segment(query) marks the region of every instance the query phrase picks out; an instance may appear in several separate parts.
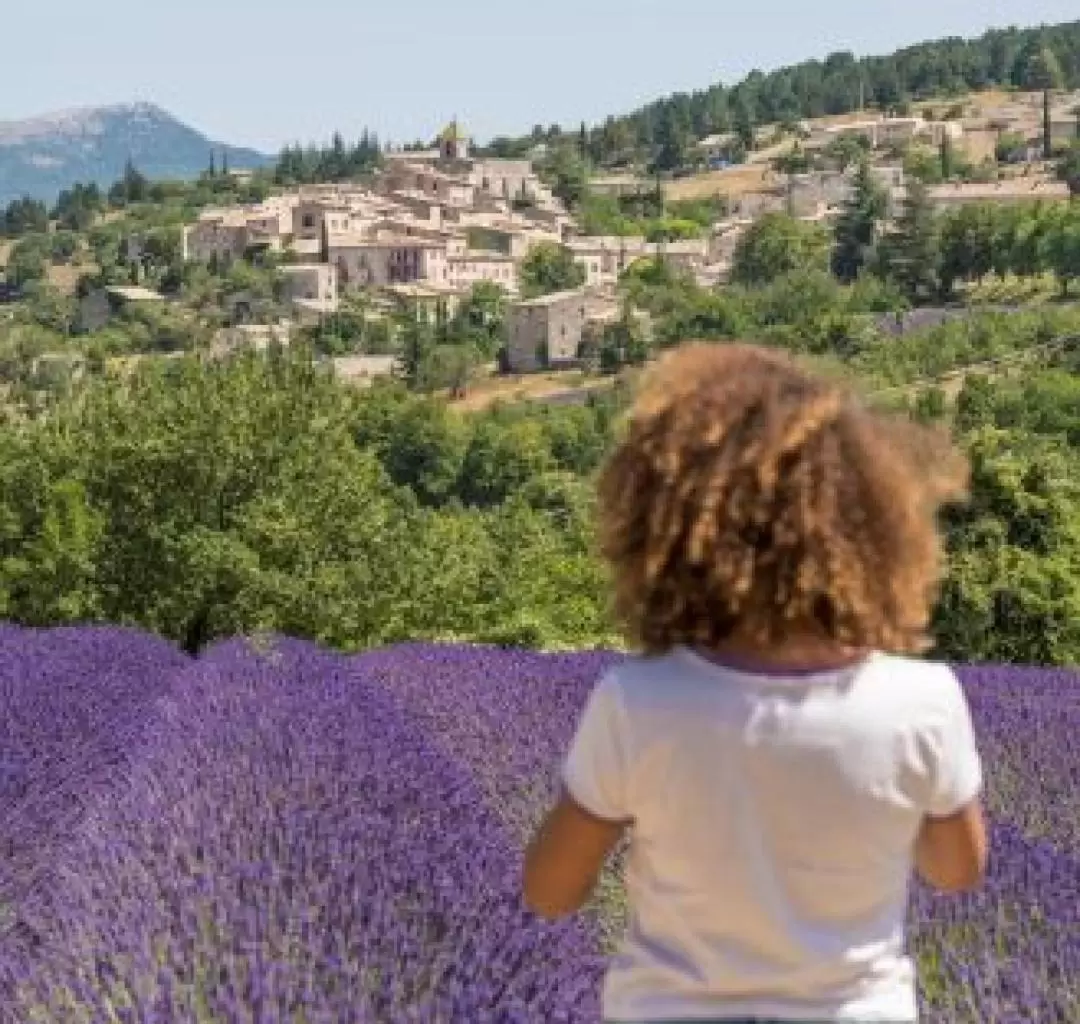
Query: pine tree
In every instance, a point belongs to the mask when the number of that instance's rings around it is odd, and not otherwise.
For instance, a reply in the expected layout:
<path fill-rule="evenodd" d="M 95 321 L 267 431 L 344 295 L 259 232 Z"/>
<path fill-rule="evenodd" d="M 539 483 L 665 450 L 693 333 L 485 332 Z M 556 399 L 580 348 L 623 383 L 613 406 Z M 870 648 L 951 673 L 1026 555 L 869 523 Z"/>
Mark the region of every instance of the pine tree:
<path fill-rule="evenodd" d="M 229 167 L 228 154 L 227 150 L 222 150 L 221 167 L 221 171 L 222 177 L 228 177 L 229 173 Z"/>
<path fill-rule="evenodd" d="M 1044 159 L 1050 160 L 1053 156 L 1053 136 L 1052 129 L 1051 96 L 1049 89 L 1044 89 L 1043 94 L 1043 151 Z"/>
<path fill-rule="evenodd" d="M 582 160 L 586 160 L 588 156 L 588 134 L 585 122 L 582 120 L 579 130 L 579 139 L 578 143 L 579 153 Z"/>
<path fill-rule="evenodd" d="M 209 164 L 207 174 L 208 178 L 212 181 L 217 178 L 217 173 L 215 156 L 213 151 L 211 151 Z"/>
<path fill-rule="evenodd" d="M 937 291 L 939 254 L 936 225 L 926 184 L 912 177 L 907 184 L 907 193 L 893 232 L 884 239 L 881 246 L 880 273 L 898 284 L 913 303 L 931 296 Z"/>
<path fill-rule="evenodd" d="M 951 137 L 947 133 L 943 133 L 940 148 L 940 161 L 942 177 L 943 181 L 949 181 L 953 176 L 955 169 L 955 162 Z"/>
<path fill-rule="evenodd" d="M 753 117 L 746 101 L 740 94 L 734 114 L 734 131 L 743 149 L 748 153 L 754 149 L 755 135 Z"/>
<path fill-rule="evenodd" d="M 853 185 L 853 192 L 836 224 L 834 235 L 835 242 L 831 262 L 834 275 L 846 284 L 857 279 L 866 263 L 876 240 L 878 223 L 886 216 L 888 202 L 887 195 L 877 180 L 868 159 L 860 160 Z"/>

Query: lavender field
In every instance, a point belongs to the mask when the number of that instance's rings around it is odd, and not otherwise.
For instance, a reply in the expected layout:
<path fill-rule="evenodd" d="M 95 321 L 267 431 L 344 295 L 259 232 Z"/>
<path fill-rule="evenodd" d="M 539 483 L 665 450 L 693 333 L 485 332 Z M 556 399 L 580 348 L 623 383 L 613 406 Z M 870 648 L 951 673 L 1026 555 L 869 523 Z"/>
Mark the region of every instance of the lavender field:
<path fill-rule="evenodd" d="M 226 642 L 193 663 L 152 637 L 124 630 L 2 630 L 0 637 L 0 1023 L 211 1022 L 585 1022 L 598 1020 L 598 982 L 621 909 L 617 877 L 608 878 L 592 908 L 574 921 L 551 926 L 529 916 L 518 898 L 520 845 L 555 787 L 557 766 L 589 687 L 613 654 L 545 655 L 462 647 L 408 646 L 346 658 L 296 641 Z M 989 881 L 980 893 L 958 899 L 914 892 L 912 943 L 921 964 L 924 1020 L 935 1022 L 1080 1022 L 1080 678 L 1075 673 L 1004 668 L 963 668 L 987 767 L 995 839 Z"/>

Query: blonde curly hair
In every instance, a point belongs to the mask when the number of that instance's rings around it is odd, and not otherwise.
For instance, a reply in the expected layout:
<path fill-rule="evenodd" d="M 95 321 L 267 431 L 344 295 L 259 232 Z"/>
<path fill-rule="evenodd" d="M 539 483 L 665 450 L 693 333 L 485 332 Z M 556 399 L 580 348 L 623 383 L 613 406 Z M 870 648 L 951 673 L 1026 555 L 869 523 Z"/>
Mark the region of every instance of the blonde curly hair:
<path fill-rule="evenodd" d="M 651 654 L 683 644 L 713 649 L 735 635 L 768 645 L 796 630 L 811 629 L 847 647 L 915 654 L 929 646 L 927 628 L 943 561 L 935 517 L 943 504 L 965 498 L 969 467 L 944 432 L 870 410 L 838 383 L 811 375 L 782 353 L 750 345 L 697 343 L 673 351 L 646 376 L 621 439 L 602 470 L 598 489 L 601 550 L 613 571 L 615 608 L 631 640 Z"/>

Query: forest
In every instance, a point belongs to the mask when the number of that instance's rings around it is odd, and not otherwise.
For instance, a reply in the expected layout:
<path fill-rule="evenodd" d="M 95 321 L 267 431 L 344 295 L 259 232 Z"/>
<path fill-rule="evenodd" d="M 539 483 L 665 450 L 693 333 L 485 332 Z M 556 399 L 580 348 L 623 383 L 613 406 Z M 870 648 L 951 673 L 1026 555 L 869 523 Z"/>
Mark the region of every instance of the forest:
<path fill-rule="evenodd" d="M 792 125 L 801 119 L 854 112 L 866 106 L 899 114 L 909 112 L 918 100 L 955 96 L 990 88 L 1018 89 L 1075 88 L 1080 84 L 1080 21 L 1051 26 L 991 30 L 977 39 L 951 38 L 915 45 L 886 56 L 857 57 L 847 50 L 770 72 L 754 71 L 730 87 L 720 83 L 692 93 L 678 93 L 623 116 L 609 116 L 601 125 L 581 126 L 581 152 L 598 166 L 615 167 L 658 162 L 661 167 L 677 167 L 676 155 L 684 150 L 690 140 L 731 131 L 749 141 L 756 126 L 772 124 Z M 518 153 L 539 142 L 556 143 L 565 133 L 559 126 L 537 126 L 526 138 L 493 140 L 492 152 Z"/>

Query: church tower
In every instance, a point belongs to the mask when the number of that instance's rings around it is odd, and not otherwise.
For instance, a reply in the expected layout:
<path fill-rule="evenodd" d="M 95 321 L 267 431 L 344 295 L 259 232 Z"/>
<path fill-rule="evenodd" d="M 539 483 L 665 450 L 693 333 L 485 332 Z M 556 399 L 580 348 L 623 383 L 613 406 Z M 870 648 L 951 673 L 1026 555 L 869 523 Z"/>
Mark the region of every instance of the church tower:
<path fill-rule="evenodd" d="M 442 131 L 439 139 L 441 159 L 447 162 L 454 162 L 467 161 L 469 157 L 469 139 L 461 129 L 456 118 Z"/>

